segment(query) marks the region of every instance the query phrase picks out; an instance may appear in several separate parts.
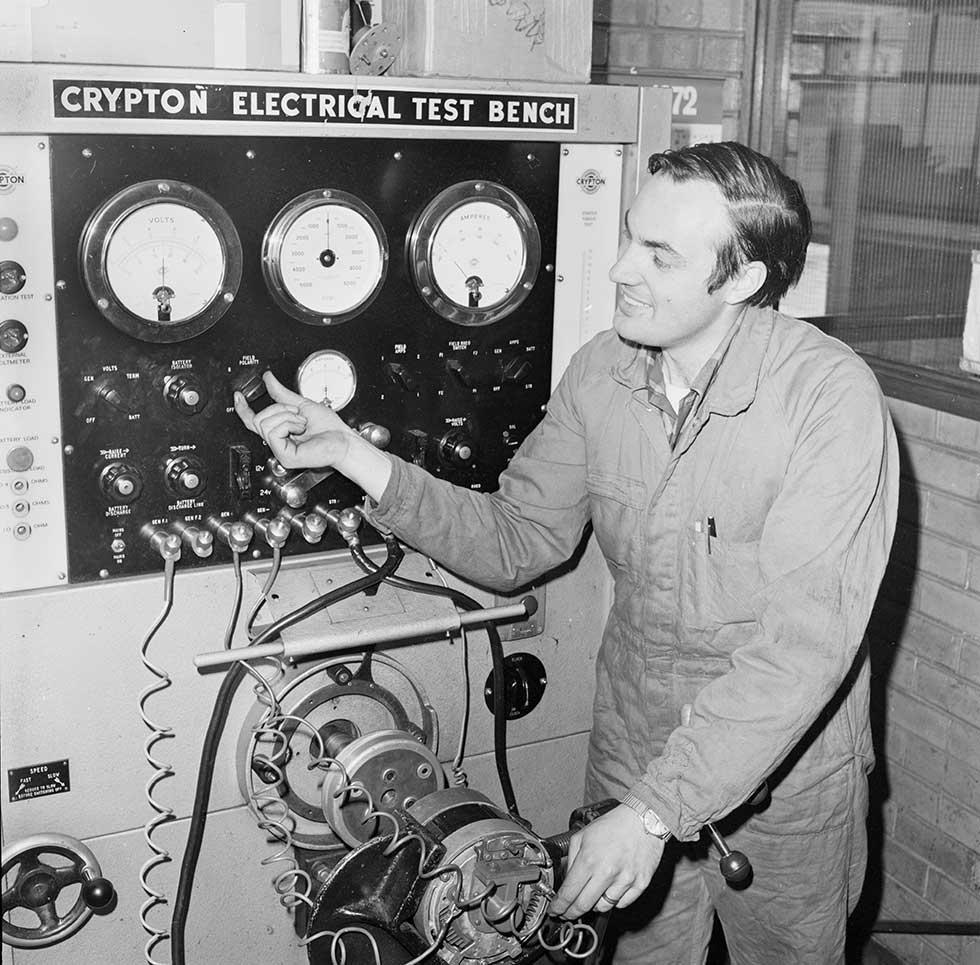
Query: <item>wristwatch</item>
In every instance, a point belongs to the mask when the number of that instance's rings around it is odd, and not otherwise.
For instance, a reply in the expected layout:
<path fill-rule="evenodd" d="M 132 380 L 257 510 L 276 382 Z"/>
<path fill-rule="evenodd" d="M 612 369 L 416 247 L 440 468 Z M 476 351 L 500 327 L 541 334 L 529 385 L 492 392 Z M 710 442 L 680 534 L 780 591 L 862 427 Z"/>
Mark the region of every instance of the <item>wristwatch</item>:
<path fill-rule="evenodd" d="M 639 797 L 631 792 L 627 792 L 623 797 L 621 803 L 635 811 L 640 816 L 644 830 L 648 834 L 666 842 L 672 837 L 672 833 L 649 805 Z"/>

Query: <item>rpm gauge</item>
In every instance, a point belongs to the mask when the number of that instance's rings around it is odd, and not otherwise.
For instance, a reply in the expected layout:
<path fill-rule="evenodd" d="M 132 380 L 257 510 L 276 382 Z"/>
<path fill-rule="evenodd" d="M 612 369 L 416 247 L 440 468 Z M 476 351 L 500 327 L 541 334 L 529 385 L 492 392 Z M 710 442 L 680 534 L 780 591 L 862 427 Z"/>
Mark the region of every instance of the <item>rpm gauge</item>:
<path fill-rule="evenodd" d="M 104 317 L 120 330 L 146 341 L 164 343 L 186 340 L 211 328 L 233 303 L 241 278 L 242 260 L 239 236 L 225 210 L 208 195 L 188 184 L 175 181 L 150 181 L 131 186 L 115 194 L 91 215 L 82 235 L 79 252 L 82 274 L 91 297 Z"/>
<path fill-rule="evenodd" d="M 514 311 L 525 299 L 533 287 L 540 263 L 540 236 L 533 216 L 522 200 L 510 189 L 492 182 L 468 181 L 453 185 L 436 196 L 421 213 L 413 227 L 408 240 L 409 265 L 422 298 L 444 318 L 465 325 L 482 325 L 499 320 Z"/>
<path fill-rule="evenodd" d="M 278 213 L 267 230 L 263 241 L 262 266 L 268 288 L 279 306 L 295 318 L 312 325 L 326 325 L 344 322 L 363 312 L 376 296 L 386 276 L 388 261 L 387 240 L 379 219 L 369 207 L 353 195 L 334 189 L 319 189 L 294 198 Z"/>

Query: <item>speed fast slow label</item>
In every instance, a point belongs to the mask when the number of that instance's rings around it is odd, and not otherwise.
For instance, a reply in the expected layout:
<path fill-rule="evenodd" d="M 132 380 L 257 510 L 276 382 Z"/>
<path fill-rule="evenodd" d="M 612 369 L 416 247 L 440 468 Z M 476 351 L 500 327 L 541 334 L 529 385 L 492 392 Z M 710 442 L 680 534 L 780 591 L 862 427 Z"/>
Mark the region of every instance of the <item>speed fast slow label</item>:
<path fill-rule="evenodd" d="M 576 131 L 577 95 L 565 95 L 505 92 L 426 91 L 397 88 L 362 90 L 352 87 L 304 88 L 243 85 L 238 86 L 54 79 L 53 84 L 54 113 L 57 118 L 88 118 L 287 122 L 484 130 Z"/>

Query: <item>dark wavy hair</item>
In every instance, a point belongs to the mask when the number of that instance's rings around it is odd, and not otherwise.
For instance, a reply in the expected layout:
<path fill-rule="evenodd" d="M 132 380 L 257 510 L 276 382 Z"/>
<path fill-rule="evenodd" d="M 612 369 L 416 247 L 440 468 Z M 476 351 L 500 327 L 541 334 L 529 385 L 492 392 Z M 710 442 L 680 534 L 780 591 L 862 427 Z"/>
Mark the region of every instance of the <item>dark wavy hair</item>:
<path fill-rule="evenodd" d="M 748 304 L 761 307 L 774 306 L 802 274 L 812 226 L 810 213 L 800 184 L 783 173 L 770 158 L 737 142 L 700 144 L 650 155 L 649 173 L 666 175 L 677 181 L 702 180 L 716 184 L 726 198 L 733 231 L 718 247 L 715 267 L 708 281 L 708 293 L 715 291 L 750 261 L 762 261 L 768 271 L 765 283 L 747 300 Z"/>

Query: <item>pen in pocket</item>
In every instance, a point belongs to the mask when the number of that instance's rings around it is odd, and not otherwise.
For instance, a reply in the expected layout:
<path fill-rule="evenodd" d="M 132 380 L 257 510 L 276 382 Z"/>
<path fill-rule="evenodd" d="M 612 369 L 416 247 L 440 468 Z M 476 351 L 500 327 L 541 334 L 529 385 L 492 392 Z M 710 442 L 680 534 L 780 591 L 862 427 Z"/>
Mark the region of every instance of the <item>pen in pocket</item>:
<path fill-rule="evenodd" d="M 704 521 L 700 520 L 696 520 L 694 526 L 695 532 L 700 533 L 704 533 L 707 553 L 710 555 L 712 551 L 711 546 L 711 539 L 717 537 L 715 518 L 712 516 L 707 516 Z"/>

